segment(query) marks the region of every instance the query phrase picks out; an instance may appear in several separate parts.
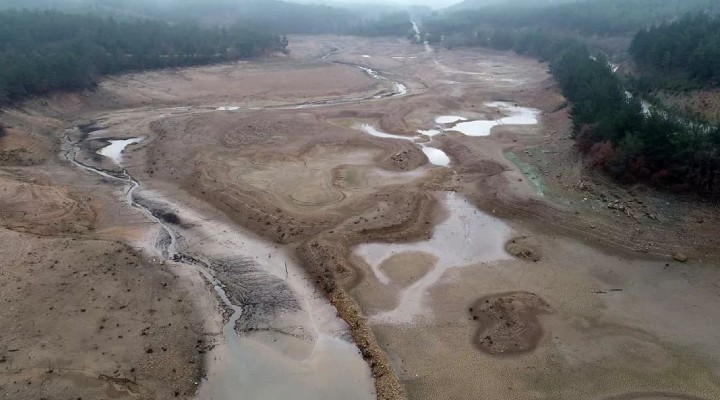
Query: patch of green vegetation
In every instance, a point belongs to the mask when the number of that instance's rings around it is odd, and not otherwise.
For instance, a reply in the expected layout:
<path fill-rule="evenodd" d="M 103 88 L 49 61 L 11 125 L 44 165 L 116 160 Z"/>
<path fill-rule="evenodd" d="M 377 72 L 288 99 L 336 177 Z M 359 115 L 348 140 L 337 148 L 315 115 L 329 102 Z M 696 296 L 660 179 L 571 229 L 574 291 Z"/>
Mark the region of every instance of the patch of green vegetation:
<path fill-rule="evenodd" d="M 537 194 L 544 196 L 546 191 L 546 186 L 544 181 L 539 171 L 536 167 L 521 160 L 515 153 L 511 151 L 504 152 L 505 157 L 519 168 L 526 177 L 533 185 Z"/>

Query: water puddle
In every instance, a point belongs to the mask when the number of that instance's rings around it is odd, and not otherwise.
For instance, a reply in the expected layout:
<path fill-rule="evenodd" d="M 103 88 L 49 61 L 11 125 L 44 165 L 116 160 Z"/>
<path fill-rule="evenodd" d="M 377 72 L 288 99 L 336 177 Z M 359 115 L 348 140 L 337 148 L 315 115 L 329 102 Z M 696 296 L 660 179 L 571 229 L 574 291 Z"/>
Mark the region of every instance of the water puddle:
<path fill-rule="evenodd" d="M 380 138 L 405 140 L 415 142 L 417 143 L 423 136 L 431 138 L 436 135 L 440 134 L 441 132 L 436 130 L 422 131 L 417 131 L 422 136 L 405 136 L 390 134 L 380 131 L 372 125 L 364 124 L 360 128 L 361 132 Z M 431 164 L 446 167 L 452 162 L 445 152 L 439 149 L 429 146 L 428 143 L 419 143 L 419 145 Z"/>
<path fill-rule="evenodd" d="M 404 136 L 398 135 L 389 134 L 378 130 L 378 129 L 371 125 L 367 124 L 363 124 L 360 129 L 364 133 L 369 134 L 376 137 L 390 139 L 396 139 L 412 141 L 416 141 L 417 137 Z"/>
<path fill-rule="evenodd" d="M 363 58 L 371 58 L 371 56 L 369 55 L 362 55 Z"/>
<path fill-rule="evenodd" d="M 429 160 L 431 164 L 439 166 L 445 166 L 445 167 L 449 166 L 451 160 L 450 159 L 445 152 L 439 149 L 427 146 L 424 143 L 421 147 L 423 152 Z"/>
<path fill-rule="evenodd" d="M 517 106 L 511 103 L 503 102 L 486 103 L 487 107 L 495 108 L 510 115 L 496 120 L 476 120 L 459 122 L 446 130 L 451 131 L 457 131 L 468 136 L 489 136 L 493 127 L 501 125 L 534 125 L 538 123 L 538 118 L 540 114 L 540 110 Z M 447 116 L 445 117 L 440 117 L 435 121 L 443 123 L 439 121 L 451 121 L 456 116 Z M 444 124 L 449 124 L 453 122 L 448 122 Z"/>
<path fill-rule="evenodd" d="M 463 117 L 457 116 L 440 116 L 435 119 L 436 123 L 445 125 L 446 124 L 450 124 L 462 121 L 466 121 L 468 119 Z"/>
<path fill-rule="evenodd" d="M 137 143 L 141 142 L 144 138 L 130 138 L 132 139 L 116 140 L 111 140 L 109 145 L 97 151 L 97 153 L 105 157 L 112 159 L 116 164 L 121 165 L 122 157 L 122 153 L 127 146 Z"/>
<path fill-rule="evenodd" d="M 422 242 L 389 244 L 383 243 L 364 244 L 356 247 L 355 253 L 366 261 L 379 281 L 384 284 L 390 284 L 391 280 L 381 267 L 384 262 L 394 256 L 405 253 L 425 253 L 436 257 L 437 261 L 424 276 L 400 292 L 399 302 L 395 309 L 370 316 L 373 321 L 395 324 L 411 323 L 422 317 L 428 317 L 428 308 L 425 301 L 428 289 L 439 282 L 447 271 L 453 268 L 467 267 L 483 263 L 493 262 L 510 258 L 503 247 L 512 234 L 512 229 L 500 220 L 478 210 L 460 195 L 453 193 L 443 193 L 443 202 L 449 214 L 447 219 L 435 227 L 431 239 Z"/>
<path fill-rule="evenodd" d="M 235 111 L 240 110 L 240 107 L 236 106 L 222 106 L 224 107 L 220 107 L 216 108 L 216 111 Z"/>
<path fill-rule="evenodd" d="M 396 135 L 383 132 L 369 124 L 363 124 L 360 128 L 361 132 L 380 138 L 405 140 L 417 142 L 432 164 L 439 166 L 449 166 L 451 160 L 442 150 L 429 146 L 435 136 L 441 135 L 449 131 L 457 131 L 468 136 L 489 136 L 493 127 L 501 125 L 537 125 L 540 110 L 518 106 L 514 104 L 505 102 L 492 102 L 484 104 L 488 107 L 498 109 L 509 115 L 496 120 L 469 120 L 464 117 L 452 115 L 440 116 L 435 119 L 435 123 L 439 125 L 436 129 L 420 130 L 416 132 L 421 136 L 408 136 Z M 421 143 L 423 137 L 430 138 L 429 142 Z"/>

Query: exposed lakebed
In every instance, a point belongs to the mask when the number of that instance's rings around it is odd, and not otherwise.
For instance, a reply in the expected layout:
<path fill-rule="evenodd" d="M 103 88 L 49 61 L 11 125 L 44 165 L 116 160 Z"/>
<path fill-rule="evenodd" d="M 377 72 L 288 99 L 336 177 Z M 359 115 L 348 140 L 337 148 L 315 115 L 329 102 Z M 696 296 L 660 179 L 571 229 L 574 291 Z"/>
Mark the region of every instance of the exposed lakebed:
<path fill-rule="evenodd" d="M 372 378 L 366 362 L 350 339 L 349 326 L 337 316 L 336 311 L 314 285 L 286 248 L 265 241 L 237 227 L 217 215 L 204 215 L 189 204 L 167 201 L 173 196 L 147 189 L 141 189 L 141 184 L 128 175 L 117 177 L 111 173 L 82 164 L 75 160 L 75 151 L 71 147 L 67 154 L 68 160 L 88 171 L 96 173 L 107 179 L 115 179 L 128 183 L 125 199 L 128 204 L 139 208 L 158 224 L 157 237 L 149 243 L 137 244 L 150 252 L 159 252 L 162 257 L 200 271 L 215 288 L 230 316 L 223 329 L 224 339 L 210 354 L 210 362 L 207 378 L 200 387 L 199 398 L 234 398 L 239 393 L 248 398 L 342 399 L 371 399 L 375 398 Z M 140 142 L 141 137 L 113 141 L 97 152 L 122 166 L 122 152 L 128 145 Z M 172 215 L 175 223 L 167 223 L 159 215 Z"/>
<path fill-rule="evenodd" d="M 456 131 L 468 136 L 489 136 L 494 127 L 502 125 L 537 125 L 540 110 L 522 107 L 506 102 L 491 102 L 484 105 L 490 108 L 495 108 L 508 116 L 492 120 L 483 120 L 479 119 L 473 120 L 460 116 L 449 115 L 445 116 L 440 116 L 435 119 L 437 126 L 432 129 L 418 130 L 419 136 L 398 135 L 384 132 L 369 124 L 362 124 L 359 129 L 364 133 L 380 138 L 405 140 L 417 143 L 432 165 L 447 167 L 451 164 L 451 159 L 443 150 L 430 146 L 434 137 L 449 132 Z"/>
<path fill-rule="evenodd" d="M 374 243 L 364 244 L 356 247 L 355 254 L 362 258 L 371 268 L 377 280 L 384 285 L 392 284 L 392 280 L 385 268 L 388 261 L 399 255 L 412 253 L 429 255 L 432 260 L 429 270 L 423 274 L 421 278 L 400 291 L 398 305 L 393 309 L 373 315 L 371 319 L 377 322 L 398 324 L 415 322 L 418 318 L 427 317 L 428 310 L 425 304 L 425 297 L 429 288 L 438 283 L 447 271 L 453 268 L 472 266 L 482 263 L 497 261 L 510 258 L 504 247 L 512 232 L 511 228 L 500 220 L 480 211 L 461 196 L 450 192 L 442 193 L 442 202 L 448 214 L 447 218 L 436 226 L 429 240 L 409 243 Z M 402 268 L 413 268 L 409 263 Z"/>

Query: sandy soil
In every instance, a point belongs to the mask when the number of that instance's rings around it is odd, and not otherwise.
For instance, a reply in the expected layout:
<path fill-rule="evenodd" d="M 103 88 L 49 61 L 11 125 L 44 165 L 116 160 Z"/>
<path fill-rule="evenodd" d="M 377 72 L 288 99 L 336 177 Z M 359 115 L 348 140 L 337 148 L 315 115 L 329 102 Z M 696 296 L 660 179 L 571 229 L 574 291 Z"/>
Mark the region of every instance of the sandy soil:
<path fill-rule="evenodd" d="M 429 52 L 400 40 L 323 37 L 295 37 L 291 55 L 255 62 L 124 76 L 106 81 L 97 91 L 35 100 L 2 116 L 11 133 L 1 140 L 0 202 L 4 238 L 33 247 L 4 246 L 4 258 L 18 260 L 3 269 L 2 284 L 30 292 L 3 291 L 10 301 L 31 303 L 6 318 L 21 318 L 19 331 L 4 323 L 1 338 L 60 335 L 61 348 L 6 346 L 1 386 L 23 398 L 36 398 L 31 385 L 19 385 L 30 371 L 47 376 L 47 364 L 71 363 L 94 379 L 57 378 L 46 394 L 64 395 L 65 386 L 92 395 L 112 387 L 113 395 L 191 394 L 205 364 L 213 374 L 221 350 L 202 363 L 195 345 L 208 342 L 231 349 L 230 334 L 274 357 L 278 351 L 292 361 L 320 342 L 307 323 L 309 289 L 288 276 L 302 276 L 327 299 L 310 301 L 324 311 L 328 300 L 344 323 L 325 321 L 352 338 L 368 367 L 349 371 L 374 377 L 375 391 L 356 394 L 384 399 L 720 399 L 720 339 L 713 316 L 720 305 L 718 211 L 714 206 L 654 192 L 642 187 L 620 187 L 585 170 L 572 145 L 567 105 L 544 65 L 531 59 L 477 49 Z M 500 120 L 508 115 L 487 103 L 501 101 L 541 110 L 539 124 L 495 127 L 489 137 L 469 137 L 456 132 L 412 140 L 418 130 L 437 129 L 436 116 L 454 115 L 473 120 Z M 172 226 L 186 255 L 208 260 L 205 271 L 219 280 L 232 304 L 249 312 L 233 321 L 195 267 L 160 259 L 171 252 L 156 235 L 160 219 Z M 41 290 L 69 315 L 62 324 L 93 327 L 77 334 L 29 325 L 47 314 L 36 292 L 15 282 L 40 284 L 63 279 L 82 288 L 69 293 Z M 77 149 L 75 160 L 122 177 L 122 169 L 141 185 L 142 208 L 125 205 L 125 185 L 85 173 L 56 157 L 62 144 Z M 123 152 L 122 167 L 96 154 L 109 139 L 144 138 Z M 142 330 L 147 325 L 157 326 L 157 334 L 85 348 L 116 329 Z M 420 145 L 441 149 L 452 159 L 449 168 L 431 165 Z M 333 369 L 320 361 L 310 382 L 332 391 L 341 385 L 322 378 Z M 73 267 L 37 268 L 22 257 L 38 251 L 48 260 Z M 146 296 L 120 310 L 115 298 L 129 289 Z M 162 356 L 165 365 L 181 365 L 176 377 L 145 366 Z M 363 123 L 400 138 L 374 137 L 360 130 Z M 89 300 L 99 311 L 74 312 Z M 256 260 L 250 263 L 227 260 L 240 254 Z M 124 313 L 131 313 L 130 322 L 113 327 Z M 74 127 L 69 145 L 59 132 Z M 147 303 L 157 295 L 161 299 L 149 314 Z M 280 351 L 258 345 L 276 340 Z M 87 273 L 93 279 L 74 282 L 74 276 Z M 358 66 L 380 71 L 376 79 Z M 93 297 L 91 287 L 110 298 Z M 400 95 L 396 82 L 409 90 Z M 137 209 L 149 210 L 157 222 Z M 223 320 L 234 324 L 223 332 Z"/>

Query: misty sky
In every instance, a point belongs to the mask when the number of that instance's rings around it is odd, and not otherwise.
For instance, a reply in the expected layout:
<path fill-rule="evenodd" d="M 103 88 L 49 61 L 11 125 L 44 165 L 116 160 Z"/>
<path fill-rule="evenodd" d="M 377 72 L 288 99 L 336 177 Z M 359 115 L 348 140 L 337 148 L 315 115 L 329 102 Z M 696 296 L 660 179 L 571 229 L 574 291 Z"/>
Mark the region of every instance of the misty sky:
<path fill-rule="evenodd" d="M 304 0 L 301 2 L 312 3 L 312 2 L 319 3 L 324 3 L 328 4 L 335 3 L 375 3 L 387 5 L 393 4 L 402 5 L 422 5 L 434 8 L 441 8 L 461 2 L 463 0 L 318 0 L 314 1 L 310 0 Z"/>

